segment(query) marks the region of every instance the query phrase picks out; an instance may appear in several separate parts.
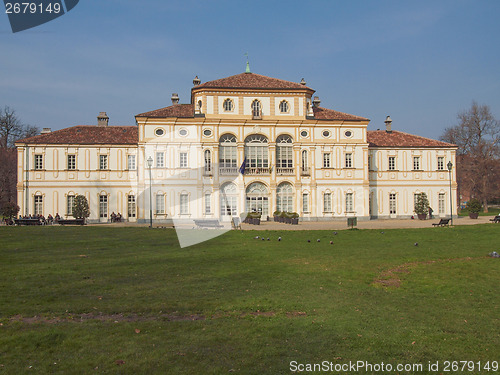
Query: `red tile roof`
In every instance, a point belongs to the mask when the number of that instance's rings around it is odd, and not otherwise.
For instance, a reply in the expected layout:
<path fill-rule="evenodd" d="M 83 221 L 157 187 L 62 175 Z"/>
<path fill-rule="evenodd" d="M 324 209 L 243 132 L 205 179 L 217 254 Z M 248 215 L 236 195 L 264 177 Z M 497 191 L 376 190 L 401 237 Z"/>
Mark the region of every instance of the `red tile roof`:
<path fill-rule="evenodd" d="M 302 84 L 261 75 L 253 73 L 242 73 L 236 75 L 203 83 L 192 88 L 194 90 L 201 88 L 230 88 L 253 89 L 269 89 L 292 90 L 309 90 L 315 92 L 312 89 Z"/>
<path fill-rule="evenodd" d="M 194 118 L 194 104 L 176 104 L 175 105 L 147 112 L 136 115 L 136 117 L 151 117 L 164 118 L 168 117 L 187 118 Z"/>
<path fill-rule="evenodd" d="M 333 110 L 320 107 L 313 107 L 314 117 L 320 120 L 342 120 L 365 121 L 369 121 L 369 119 L 362 117 L 349 114 Z"/>
<path fill-rule="evenodd" d="M 138 131 L 137 126 L 85 126 L 81 125 L 63 129 L 19 140 L 15 143 L 20 144 L 64 144 L 87 145 L 107 144 L 128 145 L 137 145 L 138 141 Z"/>
<path fill-rule="evenodd" d="M 367 140 L 369 144 L 369 147 L 383 147 L 406 148 L 440 148 L 444 147 L 449 148 L 457 147 L 456 145 L 440 141 L 409 134 L 407 133 L 396 131 L 389 133 L 384 130 L 379 130 L 375 131 L 367 131 Z"/>

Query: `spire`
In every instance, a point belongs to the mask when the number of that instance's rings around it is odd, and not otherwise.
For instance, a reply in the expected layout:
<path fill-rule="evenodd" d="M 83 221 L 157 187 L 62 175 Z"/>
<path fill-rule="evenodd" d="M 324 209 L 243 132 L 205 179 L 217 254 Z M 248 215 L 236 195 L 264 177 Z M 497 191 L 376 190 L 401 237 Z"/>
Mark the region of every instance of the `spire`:
<path fill-rule="evenodd" d="M 248 57 L 248 52 L 244 54 L 247 58 L 246 66 L 246 70 L 245 73 L 251 73 L 250 68 Z"/>

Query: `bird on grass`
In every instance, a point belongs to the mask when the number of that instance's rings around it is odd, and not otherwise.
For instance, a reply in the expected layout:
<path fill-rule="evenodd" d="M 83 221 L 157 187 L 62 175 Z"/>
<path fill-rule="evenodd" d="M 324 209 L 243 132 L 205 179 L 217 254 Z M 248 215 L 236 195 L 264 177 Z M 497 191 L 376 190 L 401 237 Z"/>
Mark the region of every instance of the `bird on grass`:
<path fill-rule="evenodd" d="M 320 239 L 317 239 L 317 242 L 320 242 Z"/>
<path fill-rule="evenodd" d="M 281 237 L 278 237 L 278 241 L 281 241 Z"/>

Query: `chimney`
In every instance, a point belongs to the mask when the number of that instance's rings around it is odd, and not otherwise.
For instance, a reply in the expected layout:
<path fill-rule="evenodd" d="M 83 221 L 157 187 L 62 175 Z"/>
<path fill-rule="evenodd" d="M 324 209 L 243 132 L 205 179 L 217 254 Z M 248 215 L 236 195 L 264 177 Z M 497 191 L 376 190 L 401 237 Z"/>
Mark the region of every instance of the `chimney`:
<path fill-rule="evenodd" d="M 387 116 L 385 121 L 386 127 L 386 132 L 388 133 L 392 133 L 392 128 L 391 126 L 392 122 L 392 118 L 391 120 L 390 116 Z"/>
<path fill-rule="evenodd" d="M 305 86 L 306 84 L 306 82 L 303 77 L 300 82 L 300 84 Z"/>
<path fill-rule="evenodd" d="M 97 117 L 97 124 L 98 126 L 102 126 L 104 127 L 108 126 L 109 121 L 109 117 L 107 116 L 106 112 L 100 112 L 98 116 Z"/>
<path fill-rule="evenodd" d="M 313 102 L 312 102 L 314 107 L 316 108 L 319 107 L 321 102 L 318 96 L 315 96 Z"/>
<path fill-rule="evenodd" d="M 177 93 L 173 93 L 171 97 L 172 103 L 174 105 L 179 104 L 179 97 Z"/>
<path fill-rule="evenodd" d="M 43 128 L 41 132 L 41 134 L 46 134 L 51 133 L 51 128 Z"/>
<path fill-rule="evenodd" d="M 201 83 L 201 81 L 198 77 L 197 75 L 194 80 L 193 78 L 193 85 L 196 86 L 200 85 Z"/>

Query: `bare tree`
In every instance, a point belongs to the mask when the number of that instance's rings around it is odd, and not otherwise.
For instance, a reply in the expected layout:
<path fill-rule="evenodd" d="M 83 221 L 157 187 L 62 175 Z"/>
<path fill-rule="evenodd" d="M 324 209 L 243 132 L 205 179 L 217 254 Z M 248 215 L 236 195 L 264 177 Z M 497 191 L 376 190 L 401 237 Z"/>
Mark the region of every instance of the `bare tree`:
<path fill-rule="evenodd" d="M 33 136 L 39 133 L 39 129 L 35 126 L 22 124 L 14 110 L 6 106 L 0 110 L 0 208 L 8 202 L 16 202 L 17 166 L 17 153 L 14 144 L 19 139 Z"/>
<path fill-rule="evenodd" d="M 488 212 L 488 201 L 499 194 L 500 164 L 500 123 L 491 113 L 489 106 L 485 105 L 480 105 L 474 101 L 471 108 L 458 114 L 459 125 L 446 129 L 441 140 L 458 145 L 457 156 L 457 178 L 460 190 L 469 192 L 471 197 L 476 197 L 482 202 L 485 212 Z"/>

